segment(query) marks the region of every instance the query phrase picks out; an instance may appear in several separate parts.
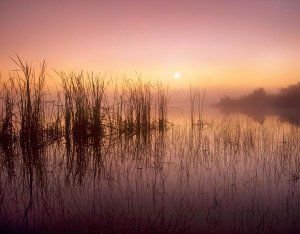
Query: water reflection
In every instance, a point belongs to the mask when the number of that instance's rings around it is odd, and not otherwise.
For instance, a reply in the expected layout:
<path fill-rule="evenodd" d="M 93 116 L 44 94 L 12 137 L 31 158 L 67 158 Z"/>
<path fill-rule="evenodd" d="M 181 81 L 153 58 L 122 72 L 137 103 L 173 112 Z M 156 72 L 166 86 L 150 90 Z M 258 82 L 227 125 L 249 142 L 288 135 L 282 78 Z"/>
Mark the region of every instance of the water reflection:
<path fill-rule="evenodd" d="M 0 171 L 0 228 L 0 232 L 61 233 L 67 232 L 82 233 L 138 233 L 142 232 L 153 233 L 233 233 L 249 233 L 266 232 L 279 233 L 300 230 L 299 222 L 300 190 L 298 179 L 300 175 L 298 161 L 300 129 L 295 126 L 279 124 L 268 117 L 263 125 L 259 125 L 247 118 L 242 117 L 230 118 L 215 119 L 210 128 L 196 128 L 192 130 L 187 127 L 172 126 L 167 132 L 154 131 L 147 135 L 121 136 L 109 136 L 96 141 L 91 138 L 81 141 L 57 142 L 40 149 L 25 147 L 15 144 L 1 148 L 1 165 L 5 170 Z"/>
<path fill-rule="evenodd" d="M 260 109 L 246 108 L 220 108 L 221 112 L 224 114 L 236 114 L 240 113 L 246 115 L 250 117 L 254 120 L 260 123 L 264 123 L 267 118 L 271 116 L 279 117 L 278 118 L 279 120 L 290 124 L 299 126 L 300 124 L 300 110 L 298 109 L 282 109 L 278 110 L 270 109 L 266 109 L 258 108 Z"/>

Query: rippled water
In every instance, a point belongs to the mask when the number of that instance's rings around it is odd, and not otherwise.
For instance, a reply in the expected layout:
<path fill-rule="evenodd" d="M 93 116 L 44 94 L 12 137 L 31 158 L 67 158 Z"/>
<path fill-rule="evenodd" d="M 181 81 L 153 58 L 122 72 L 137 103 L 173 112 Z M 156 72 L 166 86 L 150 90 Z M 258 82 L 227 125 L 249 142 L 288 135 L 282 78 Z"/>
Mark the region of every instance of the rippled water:
<path fill-rule="evenodd" d="M 126 233 L 293 233 L 300 231 L 300 143 L 300 128 L 296 125 L 281 121 L 278 117 L 268 117 L 261 123 L 242 115 L 233 115 L 223 116 L 210 115 L 203 126 L 197 125 L 193 128 L 188 124 L 175 124 L 163 133 L 156 131 L 146 135 L 116 138 L 112 136 L 104 138 L 101 144 L 96 145 L 89 141 L 83 144 L 60 142 L 38 151 L 34 149 L 23 149 L 17 146 L 1 150 L 0 195 L 0 227 L 2 232 L 21 232 Z"/>

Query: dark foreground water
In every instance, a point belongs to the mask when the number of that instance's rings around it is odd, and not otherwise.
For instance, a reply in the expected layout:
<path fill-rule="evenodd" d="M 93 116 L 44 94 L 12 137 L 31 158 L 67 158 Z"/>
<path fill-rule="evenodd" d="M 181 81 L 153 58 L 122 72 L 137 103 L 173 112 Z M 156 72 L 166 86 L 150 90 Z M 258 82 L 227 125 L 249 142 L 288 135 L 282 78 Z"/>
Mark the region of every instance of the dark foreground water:
<path fill-rule="evenodd" d="M 182 124 L 172 126 L 165 132 L 154 131 L 150 134 L 119 137 L 107 136 L 98 144 L 88 140 L 80 143 L 61 141 L 42 149 L 28 148 L 24 149 L 17 145 L 1 149 L 0 194 L 0 233 L 7 233 L 300 233 L 300 129 L 297 125 L 282 121 L 275 117 L 268 117 L 262 122 L 258 122 L 244 116 L 237 115 L 207 118 L 208 124 L 191 126 Z"/>

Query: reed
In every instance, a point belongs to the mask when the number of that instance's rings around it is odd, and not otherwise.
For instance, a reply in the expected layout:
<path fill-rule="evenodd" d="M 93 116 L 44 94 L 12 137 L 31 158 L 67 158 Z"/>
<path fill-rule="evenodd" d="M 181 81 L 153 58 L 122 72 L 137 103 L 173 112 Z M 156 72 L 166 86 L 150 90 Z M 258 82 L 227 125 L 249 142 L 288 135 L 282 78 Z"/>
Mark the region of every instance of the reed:
<path fill-rule="evenodd" d="M 50 95 L 46 88 L 46 64 L 44 60 L 36 73 L 35 68 L 22 61 L 18 55 L 14 61 L 18 69 L 12 73 L 8 81 L 2 84 L 1 98 L 3 105 L 0 119 L 1 135 L 2 142 L 9 141 L 16 139 L 25 147 L 32 145 L 41 148 L 64 137 L 68 142 L 88 143 L 90 139 L 100 142 L 107 137 L 111 138 L 117 135 L 118 137 L 149 136 L 152 132 L 157 130 L 163 132 L 167 130 L 168 123 L 167 119 L 168 105 L 168 91 L 160 84 L 155 85 L 143 82 L 140 76 L 135 80 L 123 80 L 119 90 L 117 81 L 115 85 L 114 98 L 109 98 L 109 92 L 114 85 L 112 81 L 91 73 L 75 73 L 55 72 L 61 80 L 62 91 L 57 90 L 57 96 Z"/>
<path fill-rule="evenodd" d="M 45 111 L 46 102 L 45 97 L 46 94 L 44 88 L 45 84 L 46 68 L 45 60 L 41 65 L 37 76 L 33 68 L 26 63 L 23 63 L 17 55 L 17 60 L 13 60 L 20 70 L 15 73 L 14 81 L 15 83 L 15 91 L 17 95 L 18 99 L 17 105 L 18 111 L 18 118 L 20 122 L 20 129 L 19 136 L 21 145 L 25 146 L 29 146 L 33 145 L 38 148 L 42 146 L 45 139 L 44 131 L 46 127 L 45 124 L 46 120 Z"/>
<path fill-rule="evenodd" d="M 198 135 L 188 127 L 175 127 L 163 133 L 155 131 L 145 144 L 136 137 L 123 137 L 116 142 L 106 141 L 98 147 L 87 144 L 73 144 L 69 152 L 65 151 L 64 145 L 52 145 L 41 151 L 25 151 L 26 156 L 12 158 L 12 163 L 6 165 L 5 170 L 0 171 L 0 218 L 8 226 L 0 225 L 0 230 L 8 232 L 18 227 L 27 231 L 60 232 L 68 231 L 77 232 L 131 233 L 146 231 L 150 233 L 196 233 L 200 230 L 206 233 L 287 233 L 291 230 L 296 233 L 300 230 L 299 222 L 299 137 L 299 127 L 286 125 L 270 118 L 265 124 L 259 124 L 243 116 L 227 116 L 217 118 L 213 127 L 201 129 L 201 142 L 194 144 L 191 140 L 198 141 Z M 7 178 L 13 164 L 15 176 L 11 176 L 11 183 Z M 17 155 L 21 155 L 19 147 L 15 147 Z M 0 151 L 1 159 L 6 158 Z M 18 224 L 14 223 L 17 216 Z"/>
<path fill-rule="evenodd" d="M 164 131 L 166 130 L 167 122 L 167 110 L 168 102 L 166 93 L 161 85 L 153 85 L 150 83 L 143 83 L 140 77 L 136 80 L 124 80 L 120 87 L 116 84 L 114 92 L 113 112 L 112 115 L 115 120 L 115 128 L 118 129 L 119 135 L 134 136 L 143 136 L 150 135 L 152 130 Z"/>
<path fill-rule="evenodd" d="M 7 81 L 1 81 L 0 143 L 0 179 L 0 233 L 28 232 L 59 233 L 69 232 L 138 233 L 142 232 L 153 233 L 299 233 L 300 195 L 299 189 L 300 167 L 300 126 L 280 122 L 277 118 L 269 118 L 263 123 L 258 123 L 244 116 L 217 116 L 210 128 L 206 127 L 209 123 L 204 120 L 206 90 L 190 88 L 191 111 L 189 125 L 170 127 L 168 120 L 169 91 L 160 84 L 144 83 L 141 78 L 116 83 L 91 73 L 58 73 L 62 84 L 62 92 L 57 91 L 57 96 L 49 95 L 46 89 L 46 67 L 44 62 L 37 74 L 31 66 L 24 63 L 17 57 L 18 71 L 12 73 Z"/>
<path fill-rule="evenodd" d="M 168 106 L 169 100 L 168 93 L 168 89 L 164 89 L 161 83 L 158 83 L 157 86 L 157 103 L 158 121 L 158 130 L 162 132 L 166 130 L 168 121 L 167 120 Z"/>
<path fill-rule="evenodd" d="M 12 145 L 13 142 L 15 137 L 14 134 L 15 134 L 14 119 L 14 108 L 15 104 L 14 93 L 13 94 L 14 88 L 14 84 L 11 78 L 8 82 L 3 82 L 1 85 L 1 94 L 0 92 L 1 103 L 2 109 L 0 117 L 0 141 L 2 145 Z"/>
<path fill-rule="evenodd" d="M 78 141 L 86 140 L 88 136 L 92 134 L 91 126 L 92 126 L 89 110 L 91 108 L 91 104 L 89 101 L 89 96 L 88 83 L 84 79 L 83 73 L 78 74 L 72 73 L 68 75 L 63 72 L 58 73 L 62 81 L 64 97 L 65 104 L 63 108 L 64 110 L 64 116 L 65 136 L 68 140 L 71 138 Z"/>
<path fill-rule="evenodd" d="M 190 84 L 190 115 L 191 129 L 193 130 L 197 125 L 198 129 L 203 129 L 204 126 L 209 125 L 211 124 L 207 122 L 208 121 L 205 121 L 203 117 L 205 108 L 206 106 L 206 93 L 207 91 L 205 86 L 202 91 L 199 87 L 193 88 Z"/>
<path fill-rule="evenodd" d="M 61 130 L 61 113 L 58 101 L 52 100 L 45 87 L 46 71 L 46 64 L 44 60 L 36 73 L 33 67 L 22 61 L 18 55 L 15 60 L 13 59 L 18 69 L 10 73 L 7 81 L 1 83 L 1 101 L 0 105 L 2 109 L 0 119 L 0 133 L 1 143 L 4 144 L 20 143 L 24 147 L 43 148 L 62 137 Z"/>

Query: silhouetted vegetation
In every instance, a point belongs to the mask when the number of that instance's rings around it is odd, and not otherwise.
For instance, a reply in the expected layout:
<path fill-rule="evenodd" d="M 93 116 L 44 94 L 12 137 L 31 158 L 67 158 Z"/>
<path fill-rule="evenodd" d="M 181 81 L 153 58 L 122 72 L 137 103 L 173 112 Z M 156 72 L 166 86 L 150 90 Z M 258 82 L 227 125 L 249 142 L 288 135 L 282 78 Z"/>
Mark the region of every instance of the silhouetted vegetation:
<path fill-rule="evenodd" d="M 271 109 L 269 108 L 278 109 L 278 108 L 285 109 L 300 108 L 300 83 L 296 83 L 298 84 L 288 86 L 287 88 L 281 88 L 277 94 L 269 94 L 262 88 L 258 89 L 254 91 L 250 94 L 236 98 L 225 97 L 220 100 L 217 106 L 223 108 L 248 108 L 253 109 L 266 108 Z"/>
<path fill-rule="evenodd" d="M 244 116 L 218 116 L 210 123 L 204 120 L 206 89 L 190 88 L 191 110 L 189 124 L 179 126 L 168 123 L 168 90 L 160 84 L 145 83 L 140 79 L 117 82 L 89 73 L 71 73 L 57 72 L 62 88 L 56 96 L 46 90 L 45 62 L 37 72 L 18 58 L 16 62 L 20 71 L 13 72 L 7 80 L 1 82 L 0 145 L 0 233 L 211 233 L 298 233 L 300 229 L 300 194 L 299 190 L 300 166 L 300 127 L 293 125 L 286 125 L 274 118 L 269 118 L 263 124 L 259 124 Z M 298 95 L 299 85 L 280 90 L 279 95 L 269 95 L 262 89 L 240 99 L 253 104 L 260 102 L 261 108 L 270 103 L 287 101 L 295 106 L 299 101 L 292 102 L 291 96 Z M 229 99 L 228 103 L 237 101 Z"/>
<path fill-rule="evenodd" d="M 62 90 L 58 90 L 58 96 L 54 97 L 50 92 L 46 92 L 46 65 L 44 61 L 37 72 L 18 57 L 14 61 L 18 69 L 10 74 L 10 78 L 1 83 L 0 105 L 1 109 L 0 118 L 0 144 L 6 145 L 18 142 L 25 147 L 43 148 L 52 142 L 64 138 L 68 144 L 72 141 L 81 144 L 90 140 L 98 143 L 106 137 L 127 136 L 142 136 L 147 137 L 151 131 L 156 130 L 163 132 L 167 129 L 169 124 L 167 119 L 168 103 L 168 90 L 157 84 L 145 83 L 139 78 L 135 80 L 124 80 L 121 89 L 117 88 L 120 82 L 114 84 L 111 80 L 107 80 L 92 73 L 74 73 L 56 72 L 61 81 Z M 110 97 L 115 84 L 114 98 Z"/>
<path fill-rule="evenodd" d="M 292 123 L 299 124 L 300 122 L 300 83 L 296 83 L 298 84 L 288 86 L 287 88 L 283 88 L 279 89 L 278 93 L 272 94 L 268 94 L 263 88 L 257 89 L 248 95 L 242 96 L 238 98 L 225 97 L 220 100 L 216 105 L 218 107 L 224 112 L 239 112 L 244 113 L 257 119 L 263 121 L 266 115 L 277 115 L 284 120 Z"/>

